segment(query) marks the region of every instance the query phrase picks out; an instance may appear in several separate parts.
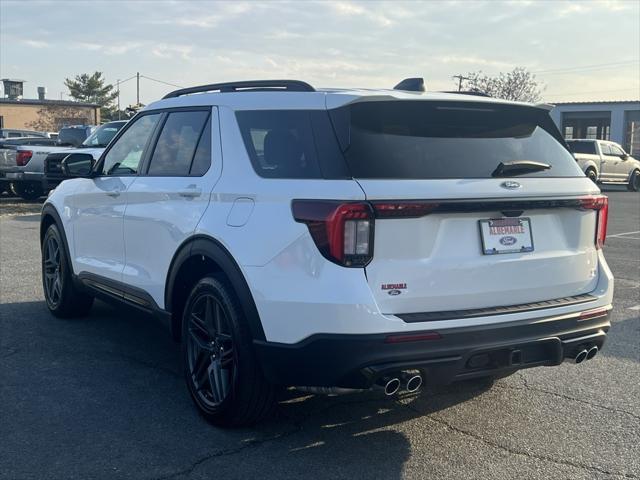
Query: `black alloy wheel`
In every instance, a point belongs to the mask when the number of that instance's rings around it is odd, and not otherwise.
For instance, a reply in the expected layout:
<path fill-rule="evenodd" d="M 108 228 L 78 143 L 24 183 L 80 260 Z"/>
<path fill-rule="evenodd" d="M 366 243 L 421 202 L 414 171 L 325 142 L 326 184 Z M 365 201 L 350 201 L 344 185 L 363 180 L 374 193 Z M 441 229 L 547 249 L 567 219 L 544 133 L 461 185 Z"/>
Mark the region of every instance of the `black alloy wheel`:
<path fill-rule="evenodd" d="M 188 367 L 194 389 L 194 393 L 203 406 L 214 409 L 222 404 L 230 395 L 237 371 L 235 354 L 232 337 L 225 310 L 218 300 L 211 293 L 203 292 L 192 302 L 186 319 L 188 323 L 188 337 L 186 341 Z"/>
<path fill-rule="evenodd" d="M 55 235 L 48 235 L 43 246 L 43 279 L 45 294 L 45 298 L 49 308 L 54 309 L 58 307 L 61 301 L 63 285 L 64 281 L 61 268 L 61 246 Z"/>

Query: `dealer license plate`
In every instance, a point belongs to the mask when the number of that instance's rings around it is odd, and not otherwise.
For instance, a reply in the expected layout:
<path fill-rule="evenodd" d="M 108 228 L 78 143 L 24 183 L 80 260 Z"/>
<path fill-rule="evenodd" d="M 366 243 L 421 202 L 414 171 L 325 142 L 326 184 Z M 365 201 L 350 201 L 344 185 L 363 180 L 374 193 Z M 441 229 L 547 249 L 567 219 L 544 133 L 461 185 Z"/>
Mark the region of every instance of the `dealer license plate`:
<path fill-rule="evenodd" d="M 482 247 L 484 255 L 533 252 L 534 248 L 531 230 L 530 218 L 500 218 L 498 219 L 479 220 L 482 243 Z"/>

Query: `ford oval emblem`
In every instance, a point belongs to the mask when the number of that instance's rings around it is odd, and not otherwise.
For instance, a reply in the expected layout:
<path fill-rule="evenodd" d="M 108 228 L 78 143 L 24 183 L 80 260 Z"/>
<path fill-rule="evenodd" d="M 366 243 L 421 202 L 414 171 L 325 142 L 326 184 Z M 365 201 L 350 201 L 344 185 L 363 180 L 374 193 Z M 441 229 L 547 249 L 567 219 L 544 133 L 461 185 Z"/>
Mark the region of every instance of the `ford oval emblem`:
<path fill-rule="evenodd" d="M 391 289 L 393 290 L 389 290 L 388 293 L 389 295 L 394 296 L 400 295 L 402 292 L 400 290 L 396 289 Z"/>
<path fill-rule="evenodd" d="M 503 245 L 505 246 L 509 246 L 514 245 L 517 241 L 517 239 L 515 237 L 511 236 L 506 236 L 501 238 L 500 238 L 499 242 Z"/>
<path fill-rule="evenodd" d="M 515 181 L 505 181 L 500 184 L 500 186 L 506 189 L 514 190 L 520 188 L 521 188 L 521 184 L 519 182 Z"/>

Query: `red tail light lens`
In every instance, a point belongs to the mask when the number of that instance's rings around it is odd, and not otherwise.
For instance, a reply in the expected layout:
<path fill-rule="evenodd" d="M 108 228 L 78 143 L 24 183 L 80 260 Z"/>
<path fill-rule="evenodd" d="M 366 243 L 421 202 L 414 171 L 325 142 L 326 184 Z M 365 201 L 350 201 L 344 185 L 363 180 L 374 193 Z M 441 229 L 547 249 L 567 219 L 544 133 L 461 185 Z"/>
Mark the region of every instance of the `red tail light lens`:
<path fill-rule="evenodd" d="M 605 242 L 607 232 L 608 214 L 608 197 L 603 195 L 593 196 L 580 199 L 580 206 L 584 209 L 597 210 L 597 219 L 595 241 L 596 248 L 601 249 Z"/>
<path fill-rule="evenodd" d="M 424 216 L 430 213 L 439 206 L 437 203 L 423 202 L 399 201 L 389 202 L 386 201 L 382 202 L 373 202 L 372 204 L 377 218 L 416 218 Z"/>
<path fill-rule="evenodd" d="M 359 202 L 319 201 L 295 200 L 292 205 L 293 215 L 296 221 L 306 224 L 315 243 L 323 256 L 333 262 L 348 267 L 362 267 L 367 265 L 371 260 L 373 253 L 373 233 L 374 225 L 373 212 L 369 203 Z"/>
<path fill-rule="evenodd" d="M 26 150 L 22 150 L 17 152 L 16 157 L 16 165 L 19 166 L 25 166 L 29 161 L 32 157 L 33 153 L 34 152 Z"/>

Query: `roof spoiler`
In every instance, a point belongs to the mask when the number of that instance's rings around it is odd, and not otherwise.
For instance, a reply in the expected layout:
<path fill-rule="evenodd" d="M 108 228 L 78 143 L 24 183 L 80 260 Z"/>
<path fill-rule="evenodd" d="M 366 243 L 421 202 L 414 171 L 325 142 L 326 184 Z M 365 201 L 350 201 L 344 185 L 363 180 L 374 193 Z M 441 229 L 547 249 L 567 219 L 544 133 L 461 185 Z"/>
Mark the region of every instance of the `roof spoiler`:
<path fill-rule="evenodd" d="M 416 92 L 425 92 L 426 90 L 423 78 L 417 77 L 415 78 L 407 78 L 403 80 L 394 87 L 392 88 L 395 90 L 409 91 Z"/>

